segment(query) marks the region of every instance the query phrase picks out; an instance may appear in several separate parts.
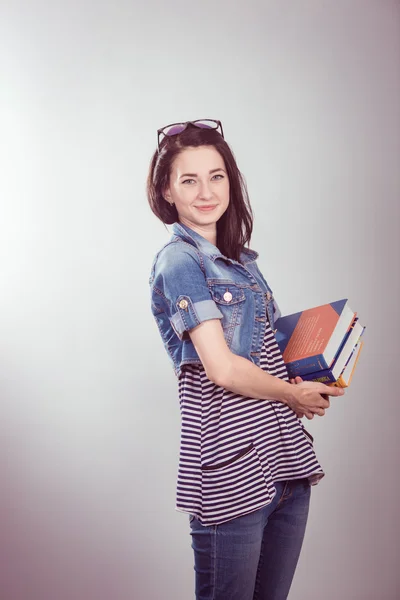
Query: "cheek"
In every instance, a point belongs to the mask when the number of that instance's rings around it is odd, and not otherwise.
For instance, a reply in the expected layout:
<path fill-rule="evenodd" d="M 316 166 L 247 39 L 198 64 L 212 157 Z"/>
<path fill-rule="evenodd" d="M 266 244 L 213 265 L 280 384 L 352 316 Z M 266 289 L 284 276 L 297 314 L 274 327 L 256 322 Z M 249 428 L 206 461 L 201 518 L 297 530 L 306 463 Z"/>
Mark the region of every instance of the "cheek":
<path fill-rule="evenodd" d="M 195 194 L 193 188 L 186 188 L 181 189 L 175 191 L 176 202 L 180 203 L 182 205 L 189 203 L 193 198 Z"/>

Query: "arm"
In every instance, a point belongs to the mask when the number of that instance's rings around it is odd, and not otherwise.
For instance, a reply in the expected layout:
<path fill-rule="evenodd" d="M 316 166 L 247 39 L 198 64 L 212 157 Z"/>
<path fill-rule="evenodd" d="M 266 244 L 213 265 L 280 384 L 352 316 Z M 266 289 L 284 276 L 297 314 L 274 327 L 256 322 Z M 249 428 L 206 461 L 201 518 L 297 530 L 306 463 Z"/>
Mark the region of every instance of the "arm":
<path fill-rule="evenodd" d="M 333 396 L 343 395 L 343 390 L 312 382 L 309 387 L 305 381 L 300 386 L 293 385 L 279 378 L 269 374 L 250 361 L 231 352 L 226 343 L 220 321 L 216 318 L 205 322 L 190 330 L 189 334 L 204 367 L 208 378 L 216 384 L 238 394 L 264 400 L 276 400 L 288 405 L 299 416 L 306 416 L 312 419 L 313 413 L 323 415 L 325 410 L 329 405 L 329 400 L 322 397 L 321 393 Z"/>
<path fill-rule="evenodd" d="M 298 416 L 313 417 L 313 413 L 323 415 L 330 402 L 320 394 L 335 395 L 343 395 L 341 388 L 329 387 L 321 383 L 309 382 L 293 385 L 267 373 L 250 361 L 231 352 L 226 343 L 220 321 L 222 316 L 208 288 L 200 257 L 195 249 L 186 244 L 170 244 L 160 253 L 151 278 L 151 283 L 157 301 L 170 320 L 177 335 L 181 341 L 186 336 L 190 336 L 209 379 L 218 385 L 239 394 L 265 400 L 277 400 L 290 406 Z M 186 307 L 180 306 L 183 299 Z"/>

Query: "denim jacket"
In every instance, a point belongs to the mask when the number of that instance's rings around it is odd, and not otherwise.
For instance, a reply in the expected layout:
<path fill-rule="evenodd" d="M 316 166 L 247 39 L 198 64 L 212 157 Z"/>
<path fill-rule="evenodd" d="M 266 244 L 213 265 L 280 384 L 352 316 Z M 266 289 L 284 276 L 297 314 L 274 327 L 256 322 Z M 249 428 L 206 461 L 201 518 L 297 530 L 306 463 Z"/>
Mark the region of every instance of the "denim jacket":
<path fill-rule="evenodd" d="M 156 255 L 153 261 L 149 282 L 151 293 L 151 309 L 159 329 L 166 350 L 172 362 L 176 377 L 181 377 L 183 364 L 202 364 L 188 332 L 205 320 L 219 318 L 227 345 L 232 352 L 250 360 L 259 367 L 261 350 L 265 333 L 267 316 L 272 329 L 280 314 L 279 308 L 273 297 L 271 289 L 257 266 L 258 253 L 245 247 L 241 254 L 241 263 L 225 256 L 211 243 L 189 227 L 181 223 L 174 223 L 172 227 L 172 236 Z"/>

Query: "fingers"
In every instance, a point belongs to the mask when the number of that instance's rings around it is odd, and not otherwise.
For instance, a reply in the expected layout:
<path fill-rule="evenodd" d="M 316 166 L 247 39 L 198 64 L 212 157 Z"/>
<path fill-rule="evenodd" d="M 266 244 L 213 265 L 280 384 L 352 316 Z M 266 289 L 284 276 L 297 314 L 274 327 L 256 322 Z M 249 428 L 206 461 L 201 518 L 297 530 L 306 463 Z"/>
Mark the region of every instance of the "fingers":
<path fill-rule="evenodd" d="M 310 388 L 313 389 L 321 395 L 330 396 L 342 396 L 345 390 L 342 388 L 330 385 L 328 385 L 318 382 L 307 381 L 302 383 L 302 387 Z"/>
<path fill-rule="evenodd" d="M 296 378 L 290 378 L 290 383 L 293 384 L 297 384 L 302 382 L 303 381 L 301 377 L 299 376 L 294 377 Z"/>
<path fill-rule="evenodd" d="M 335 396 L 342 396 L 344 393 L 344 389 L 339 387 L 333 386 L 325 386 L 326 390 L 324 393 L 324 395 Z"/>
<path fill-rule="evenodd" d="M 317 407 L 313 409 L 312 410 L 304 412 L 304 415 L 301 416 L 297 415 L 299 418 L 303 418 L 301 417 L 305 415 L 308 420 L 312 420 L 313 419 L 315 415 L 321 416 L 321 417 L 325 415 L 325 411 L 323 408 Z"/>
<path fill-rule="evenodd" d="M 325 414 L 325 409 L 319 407 L 315 407 L 317 408 L 313 409 L 314 414 L 316 414 L 320 416 L 324 416 Z"/>
<path fill-rule="evenodd" d="M 330 400 L 329 400 L 327 395 L 323 394 L 321 395 L 323 400 L 320 405 L 320 407 L 326 409 L 330 407 Z"/>
<path fill-rule="evenodd" d="M 325 416 L 326 412 L 326 409 L 320 406 L 316 406 L 316 407 L 309 408 L 308 410 L 303 410 L 303 412 L 296 412 L 296 414 L 298 418 L 302 418 L 306 415 L 306 418 L 310 420 L 316 415 L 321 416 Z"/>

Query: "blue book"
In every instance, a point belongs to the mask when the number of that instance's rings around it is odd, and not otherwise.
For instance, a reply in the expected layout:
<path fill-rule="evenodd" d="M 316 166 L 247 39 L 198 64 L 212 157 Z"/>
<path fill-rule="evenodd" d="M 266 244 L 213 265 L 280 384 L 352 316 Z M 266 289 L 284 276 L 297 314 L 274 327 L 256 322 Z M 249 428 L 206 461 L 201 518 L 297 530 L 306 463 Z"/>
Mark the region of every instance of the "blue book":
<path fill-rule="evenodd" d="M 275 325 L 277 329 L 276 338 L 290 377 L 302 376 L 322 370 L 330 369 L 356 316 L 355 312 L 349 306 L 348 299 L 344 299 L 287 315 L 278 318 Z"/>

